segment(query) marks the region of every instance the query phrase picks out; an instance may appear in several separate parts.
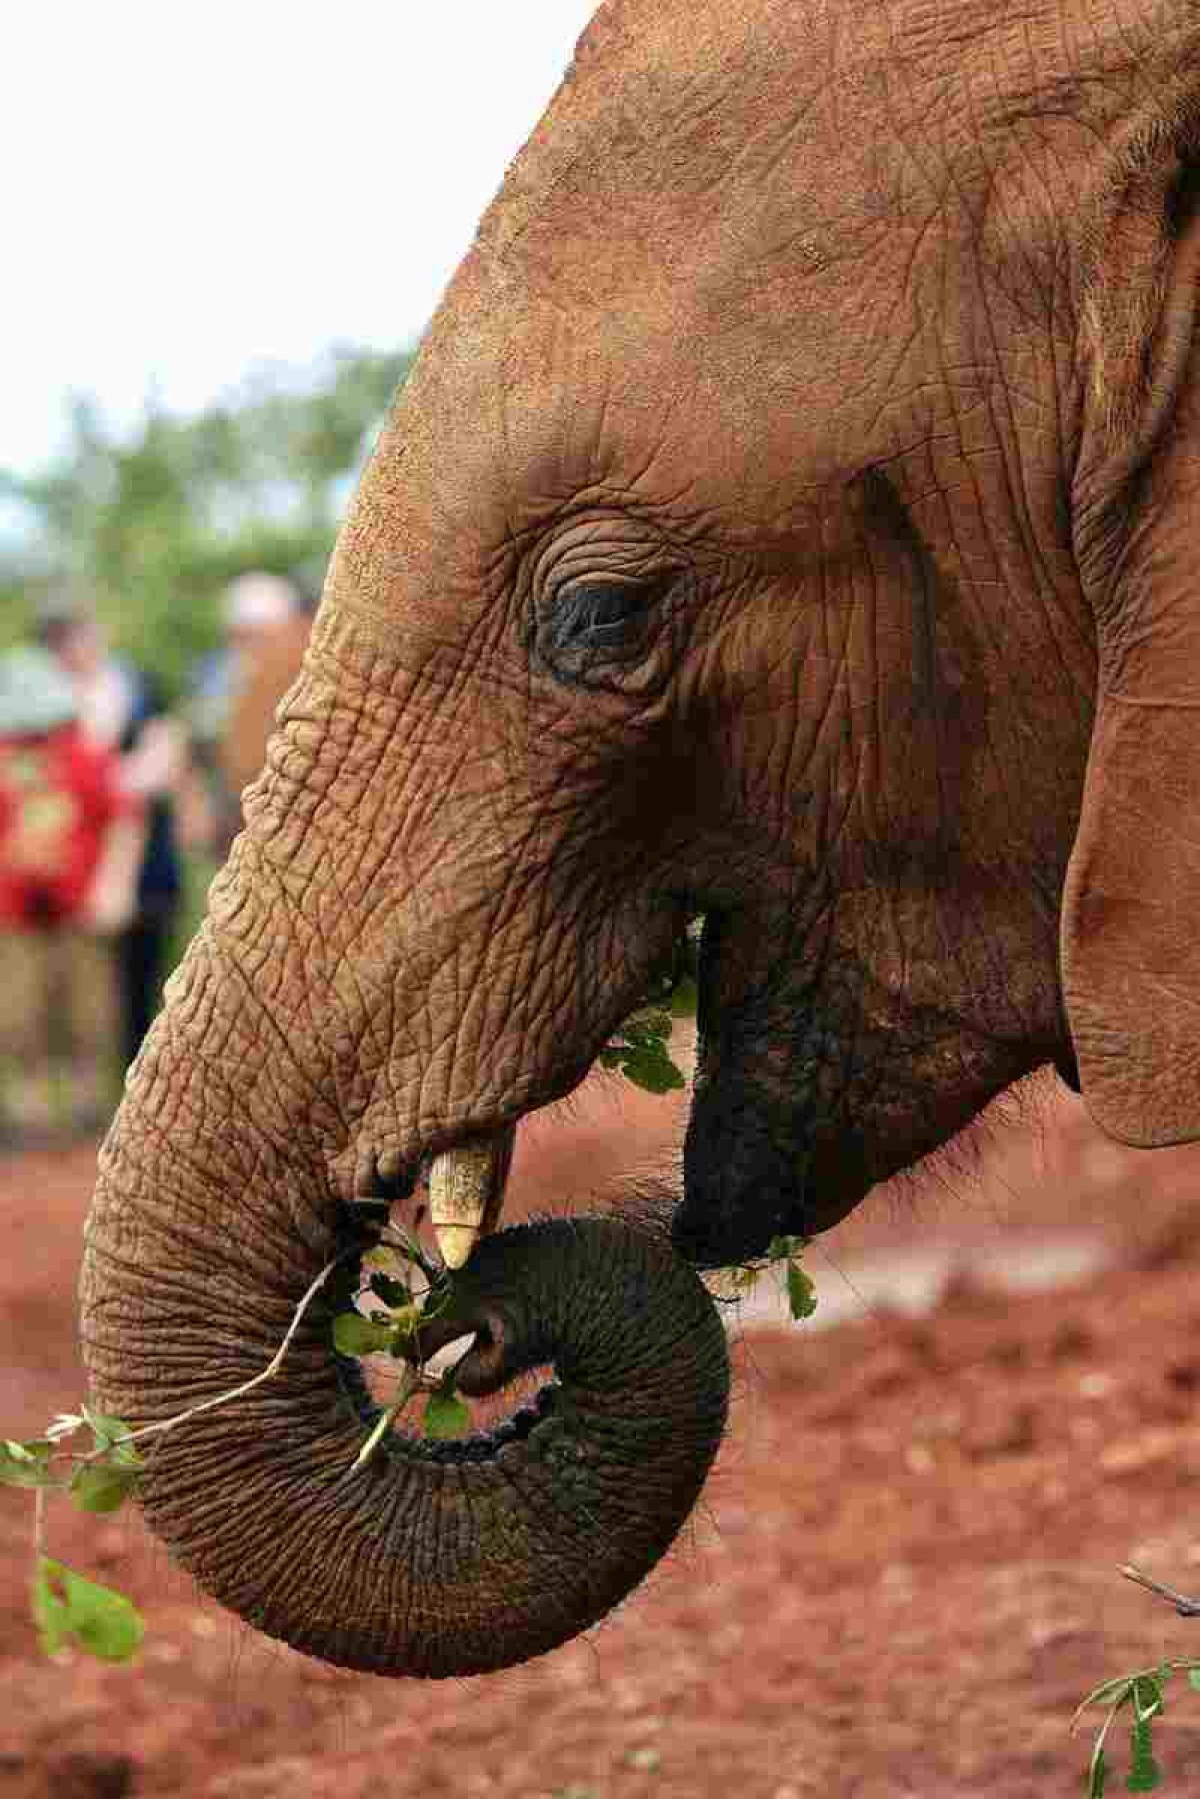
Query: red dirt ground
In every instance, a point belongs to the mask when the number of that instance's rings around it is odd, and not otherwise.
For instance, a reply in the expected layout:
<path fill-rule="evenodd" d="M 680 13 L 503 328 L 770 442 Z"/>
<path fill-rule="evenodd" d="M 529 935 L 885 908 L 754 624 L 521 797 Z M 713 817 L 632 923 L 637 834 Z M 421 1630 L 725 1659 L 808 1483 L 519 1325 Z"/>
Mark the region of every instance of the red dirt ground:
<path fill-rule="evenodd" d="M 40 1657 L 26 1607 L 31 1510 L 26 1493 L 0 1492 L 0 1796 L 4 1799 L 120 1799 L 124 1793 L 202 1799 L 361 1799 L 380 1792 L 399 1799 L 796 1799 L 807 1794 L 936 1798 L 1078 1793 L 1086 1749 L 1065 1730 L 1076 1699 L 1101 1677 L 1200 1648 L 1200 1630 L 1118 1578 L 1114 1565 L 1130 1558 L 1169 1582 L 1200 1587 L 1200 1552 L 1188 1519 L 1200 1463 L 1200 1217 L 1190 1205 L 1200 1151 L 1119 1157 L 1094 1141 L 1075 1102 L 1062 1102 L 1041 1141 L 1025 1129 L 992 1146 L 981 1183 L 960 1176 L 958 1198 L 927 1187 L 898 1204 L 879 1196 L 820 1250 L 819 1265 L 853 1282 L 856 1258 L 880 1244 L 950 1242 L 1011 1270 L 1051 1232 L 1104 1229 L 1113 1267 L 1082 1285 L 1019 1299 L 960 1276 L 925 1318 L 868 1308 L 831 1329 L 747 1327 L 737 1346 L 734 1425 L 689 1538 L 644 1590 L 590 1636 L 523 1670 L 481 1681 L 430 1685 L 341 1676 L 252 1635 L 194 1592 L 132 1518 L 85 1518 L 61 1501 L 50 1512 L 51 1552 L 131 1594 L 147 1613 L 148 1639 L 136 1664 L 112 1669 L 66 1653 L 53 1665 Z M 0 1279 L 0 1435 L 31 1434 L 81 1396 L 73 1339 L 73 1290 L 93 1153 L 78 1149 L 0 1162 L 10 1252 Z M 529 1128 L 517 1171 L 521 1204 L 561 1205 L 563 1194 L 604 1187 L 619 1161 L 660 1164 L 679 1112 L 633 1095 L 619 1117 L 609 1096 Z M 1177 1689 L 1159 1733 L 1168 1791 L 1193 1791 L 1200 1776 L 1200 1696 Z"/>

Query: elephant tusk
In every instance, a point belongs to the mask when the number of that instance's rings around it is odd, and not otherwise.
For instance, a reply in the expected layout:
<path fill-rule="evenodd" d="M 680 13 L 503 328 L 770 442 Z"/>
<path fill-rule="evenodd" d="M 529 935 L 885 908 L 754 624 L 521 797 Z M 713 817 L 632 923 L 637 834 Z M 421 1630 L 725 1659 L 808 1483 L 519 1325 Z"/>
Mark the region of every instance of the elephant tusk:
<path fill-rule="evenodd" d="M 466 1263 L 478 1238 L 493 1231 L 499 1219 L 515 1134 L 514 1124 L 486 1137 L 442 1153 L 435 1158 L 429 1172 L 429 1215 L 444 1262 L 449 1269 L 458 1269 Z"/>

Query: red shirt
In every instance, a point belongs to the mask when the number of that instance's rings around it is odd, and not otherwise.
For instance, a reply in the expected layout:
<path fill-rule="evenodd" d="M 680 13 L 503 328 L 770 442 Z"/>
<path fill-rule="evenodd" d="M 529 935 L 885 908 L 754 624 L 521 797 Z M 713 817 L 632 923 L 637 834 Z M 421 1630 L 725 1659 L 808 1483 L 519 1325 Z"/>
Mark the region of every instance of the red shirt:
<path fill-rule="evenodd" d="M 127 809 L 119 789 L 119 757 L 89 741 L 74 721 L 46 735 L 0 737 L 0 929 L 32 930 L 68 922 L 79 913 L 95 877 L 109 824 Z"/>

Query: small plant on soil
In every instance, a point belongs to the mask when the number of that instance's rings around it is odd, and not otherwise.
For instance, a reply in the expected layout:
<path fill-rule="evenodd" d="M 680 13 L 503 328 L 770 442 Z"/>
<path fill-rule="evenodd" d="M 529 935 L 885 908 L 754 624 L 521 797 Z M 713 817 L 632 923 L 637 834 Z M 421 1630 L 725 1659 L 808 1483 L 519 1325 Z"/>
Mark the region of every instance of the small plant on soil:
<path fill-rule="evenodd" d="M 1157 1665 L 1109 1680 L 1092 1690 L 1080 1704 L 1071 1722 L 1074 1731 L 1088 1707 L 1103 1707 L 1106 1715 L 1096 1734 L 1084 1784 L 1088 1799 L 1103 1799 L 1112 1770 L 1106 1745 L 1111 1730 L 1123 1713 L 1130 1732 L 1129 1768 L 1124 1782 L 1127 1792 L 1150 1793 L 1162 1785 L 1163 1773 L 1154 1753 L 1153 1725 L 1165 1710 L 1165 1687 L 1176 1672 L 1183 1672 L 1192 1690 L 1200 1691 L 1200 1659 L 1167 1659 Z M 1134 1566 L 1124 1565 L 1119 1570 L 1122 1575 L 1171 1604 L 1181 1617 L 1200 1617 L 1200 1600 L 1192 1599 L 1148 1576 Z"/>

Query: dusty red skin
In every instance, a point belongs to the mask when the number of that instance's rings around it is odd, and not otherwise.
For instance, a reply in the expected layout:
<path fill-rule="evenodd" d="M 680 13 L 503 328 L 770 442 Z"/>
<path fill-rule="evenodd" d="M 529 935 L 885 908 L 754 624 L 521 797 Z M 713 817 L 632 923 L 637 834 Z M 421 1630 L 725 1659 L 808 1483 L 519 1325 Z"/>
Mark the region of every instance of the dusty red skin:
<path fill-rule="evenodd" d="M 1192 600 L 1197 457 L 1197 23 L 1189 0 L 1069 0 L 1068 8 L 960 0 L 944 32 L 923 0 L 797 8 L 788 0 L 609 0 L 448 290 L 341 532 L 302 678 L 291 690 L 241 837 L 136 1070 L 106 1148 L 89 1232 L 82 1329 L 104 1383 L 153 1407 L 151 1362 L 168 1315 L 186 1337 L 176 1388 L 200 1379 L 217 1306 L 223 1356 L 241 1329 L 236 1295 L 271 1296 L 275 1328 L 365 1179 L 493 1133 L 574 1089 L 693 911 L 704 912 L 697 1068 L 673 1242 L 701 1266 L 753 1256 L 778 1232 L 828 1228 L 881 1180 L 944 1144 L 994 1096 L 1045 1061 L 1077 1070 L 1090 1112 L 1114 1138 L 1156 1145 L 1200 1135 L 1199 786 L 1194 780 L 1200 626 Z M 212 1485 L 215 1505 L 236 1506 L 218 1460 L 175 1477 Z M 144 1302 L 160 1261 L 174 1285 L 159 1314 Z"/>

